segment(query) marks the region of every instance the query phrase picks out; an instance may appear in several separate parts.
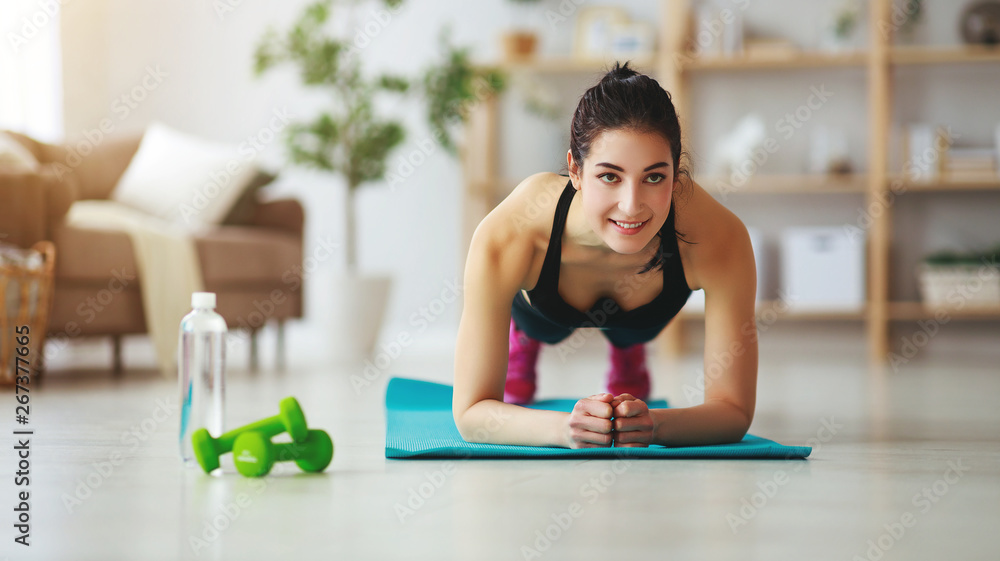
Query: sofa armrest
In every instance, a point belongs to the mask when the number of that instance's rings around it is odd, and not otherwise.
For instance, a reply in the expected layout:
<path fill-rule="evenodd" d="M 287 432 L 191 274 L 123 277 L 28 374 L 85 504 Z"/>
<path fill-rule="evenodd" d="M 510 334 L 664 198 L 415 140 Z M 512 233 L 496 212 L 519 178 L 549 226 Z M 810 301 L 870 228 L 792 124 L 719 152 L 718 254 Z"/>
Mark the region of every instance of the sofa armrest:
<path fill-rule="evenodd" d="M 52 228 L 60 223 L 71 205 L 76 198 L 77 190 L 75 181 L 57 168 L 44 164 L 38 171 L 24 172 L 0 172 L 0 241 L 17 245 L 21 247 L 29 247 L 38 241 L 50 239 Z"/>
<path fill-rule="evenodd" d="M 44 239 L 47 226 L 44 191 L 39 185 L 40 179 L 34 172 L 0 174 L 0 243 L 8 243 L 24 248 L 29 247 L 36 242 Z"/>
<path fill-rule="evenodd" d="M 304 221 L 304 210 L 300 202 L 294 199 L 280 199 L 272 201 L 259 203 L 255 211 L 252 224 L 256 226 L 281 230 L 299 237 L 303 237 Z"/>

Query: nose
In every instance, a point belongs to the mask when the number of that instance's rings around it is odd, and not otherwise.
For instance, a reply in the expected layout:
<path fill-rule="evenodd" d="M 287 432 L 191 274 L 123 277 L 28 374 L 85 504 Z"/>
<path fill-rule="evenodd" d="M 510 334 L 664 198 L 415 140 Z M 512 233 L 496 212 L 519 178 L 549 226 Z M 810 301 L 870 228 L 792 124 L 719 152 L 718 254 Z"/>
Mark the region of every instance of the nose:
<path fill-rule="evenodd" d="M 621 196 L 618 205 L 620 211 L 630 218 L 639 216 L 642 205 L 639 196 L 639 186 L 629 182 L 621 191 Z"/>

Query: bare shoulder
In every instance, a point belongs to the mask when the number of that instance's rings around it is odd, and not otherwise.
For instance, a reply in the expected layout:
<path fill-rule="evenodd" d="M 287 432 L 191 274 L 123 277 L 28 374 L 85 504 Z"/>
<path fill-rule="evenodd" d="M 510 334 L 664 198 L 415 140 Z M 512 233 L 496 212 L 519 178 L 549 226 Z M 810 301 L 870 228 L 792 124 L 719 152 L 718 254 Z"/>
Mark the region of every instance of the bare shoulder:
<path fill-rule="evenodd" d="M 525 282 L 529 272 L 544 253 L 547 247 L 556 205 L 568 179 L 555 173 L 544 172 L 531 175 L 525 179 L 495 208 L 487 215 L 476 229 L 470 253 L 477 251 L 489 253 L 503 271 L 516 271 Z"/>
<path fill-rule="evenodd" d="M 550 231 L 555 208 L 568 179 L 552 172 L 544 172 L 531 175 L 522 181 L 494 210 L 491 215 L 496 214 L 497 226 L 505 226 L 512 229 L 514 233 L 523 234 L 529 231 L 543 233 L 547 241 Z"/>
<path fill-rule="evenodd" d="M 684 178 L 686 183 L 675 197 L 675 227 L 691 244 L 680 243 L 680 247 L 689 283 L 692 289 L 704 288 L 718 272 L 749 258 L 752 264 L 752 251 L 746 226 L 737 216 L 694 181 Z"/>

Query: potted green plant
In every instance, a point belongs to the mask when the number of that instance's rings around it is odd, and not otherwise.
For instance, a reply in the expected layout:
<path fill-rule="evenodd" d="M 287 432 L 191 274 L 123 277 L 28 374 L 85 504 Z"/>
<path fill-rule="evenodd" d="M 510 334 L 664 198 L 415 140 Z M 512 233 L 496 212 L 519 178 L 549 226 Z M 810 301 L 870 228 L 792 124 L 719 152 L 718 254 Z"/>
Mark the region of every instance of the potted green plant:
<path fill-rule="evenodd" d="M 517 6 L 514 11 L 517 15 L 513 18 L 512 27 L 501 36 L 504 55 L 508 61 L 517 62 L 529 60 L 533 57 L 537 49 L 538 37 L 536 32 L 529 23 L 533 18 L 532 5 L 538 4 L 541 0 L 508 0 Z"/>
<path fill-rule="evenodd" d="M 1000 267 L 1000 244 L 997 244 L 985 252 L 982 257 L 984 263 L 992 267 L 996 268 Z"/>
<path fill-rule="evenodd" d="M 857 0 L 844 0 L 828 17 L 826 25 L 823 49 L 833 52 L 841 52 L 851 50 L 854 46 L 855 37 L 861 15 L 861 7 Z"/>
<path fill-rule="evenodd" d="M 925 256 L 918 272 L 922 299 L 926 305 L 933 308 L 950 307 L 957 308 L 1000 305 L 1000 270 L 997 266 L 997 260 L 1000 256 L 1000 246 L 981 252 L 939 251 Z"/>
<path fill-rule="evenodd" d="M 506 90 L 508 79 L 504 73 L 494 68 L 477 66 L 472 63 L 469 48 L 455 46 L 451 41 L 451 28 L 444 28 L 439 35 L 439 41 L 442 62 L 425 70 L 421 79 L 421 93 L 426 102 L 428 124 L 440 144 L 453 156 L 458 155 L 458 144 L 454 137 L 454 128 L 464 123 L 474 105 Z"/>
<path fill-rule="evenodd" d="M 417 82 L 403 77 L 384 74 L 369 77 L 363 70 L 362 58 L 354 48 L 352 38 L 331 33 L 327 28 L 334 6 L 345 11 L 354 9 L 356 2 L 349 0 L 321 0 L 309 6 L 285 33 L 268 30 L 256 48 L 254 66 L 256 74 L 260 75 L 279 65 L 289 63 L 297 67 L 304 86 L 329 92 L 330 106 L 310 120 L 289 124 L 285 141 L 291 163 L 339 175 L 346 185 L 345 217 L 346 231 L 345 248 L 347 274 L 332 288 L 335 300 L 332 318 L 351 318 L 341 326 L 331 347 L 335 356 L 357 358 L 370 355 L 377 340 L 392 280 L 387 276 L 360 275 L 358 270 L 355 198 L 359 188 L 386 178 L 392 151 L 403 143 L 406 133 L 403 123 L 377 112 L 374 102 L 377 96 L 421 94 L 427 103 L 427 118 L 438 142 L 454 155 L 458 149 L 450 128 L 466 119 L 470 104 L 504 89 L 504 76 L 495 70 L 475 68 L 470 62 L 468 50 L 452 46 L 443 34 L 443 61 L 426 70 Z M 397 10 L 402 0 L 383 0 L 386 7 Z"/>
<path fill-rule="evenodd" d="M 403 78 L 382 74 L 370 78 L 363 71 L 361 57 L 357 55 L 349 37 L 332 34 L 326 27 L 334 6 L 333 0 L 321 0 L 308 6 L 286 33 L 268 30 L 255 50 L 255 73 L 259 75 L 281 64 L 290 63 L 297 67 L 302 82 L 306 87 L 328 91 L 330 105 L 311 120 L 289 124 L 285 139 L 289 157 L 292 163 L 339 175 L 346 185 L 345 215 L 346 231 L 345 246 L 347 274 L 338 280 L 339 286 L 332 287 L 335 300 L 332 317 L 344 323 L 335 335 L 332 348 L 335 356 L 357 357 L 369 355 L 374 347 L 388 298 L 391 280 L 385 276 L 363 276 L 359 274 L 357 258 L 355 199 L 357 190 L 364 185 L 381 179 L 385 175 L 389 154 L 405 139 L 405 129 L 399 121 L 379 114 L 374 107 L 375 97 L 385 94 L 403 94 L 409 89 L 409 82 Z M 396 8 L 402 0 L 384 0 L 387 7 Z M 337 7 L 346 11 L 354 8 L 348 1 Z"/>

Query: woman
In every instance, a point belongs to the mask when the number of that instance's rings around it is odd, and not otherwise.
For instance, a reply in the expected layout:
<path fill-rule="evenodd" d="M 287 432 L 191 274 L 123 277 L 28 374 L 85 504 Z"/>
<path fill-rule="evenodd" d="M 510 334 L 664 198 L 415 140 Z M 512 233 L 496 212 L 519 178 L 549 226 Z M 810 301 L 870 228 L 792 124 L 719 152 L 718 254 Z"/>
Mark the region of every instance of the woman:
<path fill-rule="evenodd" d="M 453 412 L 459 431 L 467 441 L 556 447 L 673 446 L 737 442 L 745 435 L 754 414 L 757 367 L 757 332 L 754 317 L 756 281 L 754 258 L 746 228 L 739 219 L 693 182 L 681 164 L 681 130 L 670 96 L 654 80 L 627 67 L 617 65 L 583 95 L 573 116 L 567 161 L 568 177 L 544 172 L 528 177 L 483 220 L 473 235 L 465 272 L 464 307 L 457 340 Z M 705 402 L 695 407 L 650 410 L 646 404 L 650 385 L 643 344 L 653 339 L 679 311 L 694 288 L 706 291 Z M 520 406 L 534 399 L 536 358 L 541 344 L 556 344 L 581 327 L 598 327 L 611 344 L 611 371 L 606 392 L 579 400 L 571 413 L 536 410 Z"/>

